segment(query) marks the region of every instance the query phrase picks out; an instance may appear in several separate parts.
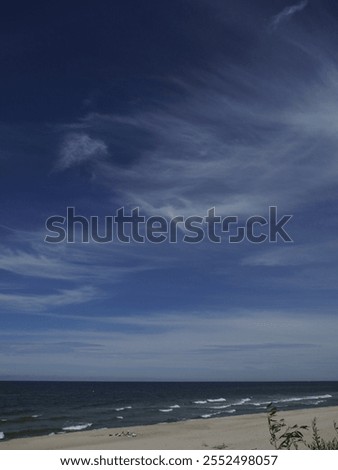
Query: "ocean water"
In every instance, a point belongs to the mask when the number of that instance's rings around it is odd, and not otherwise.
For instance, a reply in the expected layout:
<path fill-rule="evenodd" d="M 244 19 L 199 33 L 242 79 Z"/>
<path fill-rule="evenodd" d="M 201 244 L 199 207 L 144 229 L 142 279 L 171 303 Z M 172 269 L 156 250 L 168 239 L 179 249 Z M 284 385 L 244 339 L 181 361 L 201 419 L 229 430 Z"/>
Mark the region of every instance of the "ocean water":
<path fill-rule="evenodd" d="M 0 382 L 0 439 L 4 440 L 13 438 L 79 431 L 86 429 L 113 427 L 125 427 L 202 418 L 207 419 L 234 415 L 266 412 L 267 403 L 273 402 L 278 410 L 286 410 L 332 406 L 338 406 L 338 382 L 275 382 L 271 383 L 215 382 L 183 382 L 178 383 L 122 382 Z"/>

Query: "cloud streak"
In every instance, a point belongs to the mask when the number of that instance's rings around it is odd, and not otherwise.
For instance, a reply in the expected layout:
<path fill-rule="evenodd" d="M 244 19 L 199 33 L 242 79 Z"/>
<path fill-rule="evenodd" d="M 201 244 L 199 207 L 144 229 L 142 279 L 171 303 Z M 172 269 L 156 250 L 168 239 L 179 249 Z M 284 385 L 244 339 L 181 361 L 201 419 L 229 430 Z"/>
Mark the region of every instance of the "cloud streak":
<path fill-rule="evenodd" d="M 128 163 L 122 165 L 114 159 L 97 160 L 92 170 L 98 182 L 113 190 L 121 202 L 140 206 L 147 212 L 166 216 L 204 214 L 209 207 L 216 206 L 221 215 L 235 214 L 245 216 L 266 209 L 268 205 L 276 204 L 293 209 L 306 202 L 325 200 L 330 187 L 334 188 L 338 172 L 336 149 L 338 141 L 336 119 L 337 108 L 332 101 L 332 96 L 338 96 L 338 69 L 324 52 L 320 58 L 311 49 L 305 60 L 298 46 L 293 45 L 294 62 L 301 56 L 313 74 L 312 81 L 304 81 L 303 73 L 295 71 L 293 62 L 280 60 L 272 77 L 269 72 L 252 74 L 242 67 L 230 67 L 207 74 L 201 73 L 197 84 L 182 84 L 186 99 L 178 103 L 165 105 L 151 111 L 139 111 L 126 116 L 90 114 L 81 121 L 84 127 L 105 135 L 108 140 L 124 129 L 124 135 L 135 135 L 132 148 L 128 136 L 123 145 L 134 154 Z M 147 136 L 153 144 L 152 149 L 141 145 L 135 150 L 138 135 Z M 325 164 L 318 163 L 319 151 Z M 233 84 L 229 93 L 229 83 Z"/>
<path fill-rule="evenodd" d="M 308 0 L 303 0 L 301 2 L 291 6 L 285 7 L 281 12 L 274 16 L 271 22 L 270 26 L 272 29 L 276 29 L 281 22 L 285 21 L 295 14 L 296 13 L 302 11 L 308 4 Z"/>
<path fill-rule="evenodd" d="M 66 306 L 75 305 L 86 303 L 98 297 L 98 293 L 96 289 L 90 286 L 85 286 L 73 289 L 58 289 L 56 293 L 48 294 L 36 293 L 24 294 L 20 293 L 10 294 L 0 293 L 0 301 L 4 308 L 14 310 L 18 313 L 34 312 L 38 312 Z"/>
<path fill-rule="evenodd" d="M 2 349 L 0 364 L 19 363 L 18 373 L 22 372 L 25 359 L 31 361 L 39 357 L 40 370 L 48 376 L 47 364 L 52 360 L 56 367 L 54 373 L 81 380 L 84 366 L 86 366 L 87 378 L 101 378 L 102 370 L 111 371 L 110 379 L 127 379 L 131 377 L 146 380 L 155 377 L 166 380 L 198 380 L 202 370 L 206 380 L 255 380 L 274 379 L 271 367 L 272 361 L 280 379 L 291 380 L 311 379 L 316 369 L 320 370 L 320 379 L 334 378 L 329 357 L 338 359 L 336 345 L 337 318 L 323 311 L 319 322 L 315 311 L 310 314 L 294 311 L 251 311 L 209 312 L 197 318 L 194 312 L 172 312 L 161 317 L 149 315 L 145 320 L 136 315 L 128 318 L 108 319 L 103 329 L 94 324 L 90 331 L 82 326 L 61 331 L 57 329 L 38 332 L 27 331 L 18 335 L 13 331 L 0 333 Z M 70 350 L 72 354 L 72 362 L 68 361 Z M 293 360 L 297 353 L 297 362 Z"/>
<path fill-rule="evenodd" d="M 57 163 L 56 168 L 60 170 L 64 170 L 68 168 L 82 164 L 91 162 L 107 156 L 108 152 L 108 149 L 105 143 L 99 139 L 94 139 L 83 133 L 70 133 L 65 138 L 61 147 L 59 159 Z"/>

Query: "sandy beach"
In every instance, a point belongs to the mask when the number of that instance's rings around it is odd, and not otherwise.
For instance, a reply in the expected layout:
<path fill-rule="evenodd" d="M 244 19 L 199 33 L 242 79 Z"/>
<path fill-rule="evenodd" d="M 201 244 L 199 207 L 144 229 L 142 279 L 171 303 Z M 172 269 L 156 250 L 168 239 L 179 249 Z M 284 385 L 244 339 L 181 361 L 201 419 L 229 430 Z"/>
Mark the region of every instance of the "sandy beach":
<path fill-rule="evenodd" d="M 0 450 L 91 450 L 95 449 L 100 450 L 118 449 L 127 450 L 197 450 L 221 448 L 242 450 L 247 449 L 271 449 L 269 438 L 266 413 L 221 418 L 192 420 L 173 423 L 131 427 L 93 430 L 30 438 L 15 439 L 0 443 Z M 279 412 L 279 417 L 283 417 L 288 425 L 311 425 L 312 418 L 316 417 L 321 436 L 326 439 L 334 437 L 333 421 L 338 421 L 338 407 L 319 408 L 284 412 Z M 304 432 L 305 438 L 310 441 L 310 432 Z"/>

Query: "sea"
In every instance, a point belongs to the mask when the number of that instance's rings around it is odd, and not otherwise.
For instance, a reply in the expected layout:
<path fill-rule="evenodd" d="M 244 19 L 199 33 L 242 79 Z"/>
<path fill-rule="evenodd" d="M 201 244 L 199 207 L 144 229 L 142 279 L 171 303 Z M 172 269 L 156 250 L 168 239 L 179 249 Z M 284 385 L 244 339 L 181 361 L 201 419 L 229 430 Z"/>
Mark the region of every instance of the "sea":
<path fill-rule="evenodd" d="M 266 412 L 267 405 L 272 402 L 278 410 L 289 410 L 333 406 L 338 406 L 338 382 L 166 382 L 36 382 L 2 381 L 0 385 L 0 440 L 7 440 L 15 438 L 63 433 L 102 428 L 123 428 L 138 425 L 175 422 L 194 419 L 202 419 L 219 418 L 233 415 L 250 414 Z"/>

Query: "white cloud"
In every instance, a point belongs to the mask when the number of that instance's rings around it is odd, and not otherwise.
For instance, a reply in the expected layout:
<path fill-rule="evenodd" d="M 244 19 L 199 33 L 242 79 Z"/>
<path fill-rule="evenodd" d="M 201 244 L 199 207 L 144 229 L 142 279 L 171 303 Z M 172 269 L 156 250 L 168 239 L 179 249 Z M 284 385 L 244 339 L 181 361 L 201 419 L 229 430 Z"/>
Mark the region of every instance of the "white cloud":
<path fill-rule="evenodd" d="M 3 241 L 0 245 L 0 270 L 20 276 L 40 279 L 67 281 L 73 284 L 77 282 L 88 282 L 98 284 L 115 282 L 123 279 L 125 275 L 158 268 L 160 264 L 169 263 L 176 259 L 172 256 L 170 260 L 166 255 L 152 252 L 151 247 L 145 244 L 121 244 L 114 238 L 112 243 L 100 244 L 93 241 L 82 244 L 80 236 L 75 242 L 70 244 L 65 242 L 57 244 L 45 243 L 44 240 L 46 233 L 42 232 L 14 231 L 7 244 Z"/>
<path fill-rule="evenodd" d="M 335 53 L 320 32 L 313 32 L 311 37 L 300 31 L 293 36 L 278 37 L 278 55 L 273 45 L 261 58 L 256 56 L 254 65 L 219 65 L 208 74 L 197 70 L 192 79 L 178 80 L 174 83 L 182 91 L 182 99 L 171 103 L 162 102 L 152 109 L 131 111 L 123 115 L 91 113 L 78 122 L 69 125 L 69 129 L 76 127 L 78 131 L 98 133 L 113 147 L 116 142 L 128 157 L 121 163 L 116 152 L 116 159 L 97 159 L 92 167 L 96 183 L 100 183 L 110 190 L 114 203 L 137 206 L 152 215 L 158 214 L 170 217 L 177 215 L 205 215 L 208 208 L 215 206 L 220 215 L 248 216 L 259 213 L 265 215 L 269 205 L 278 205 L 281 211 L 307 210 L 312 205 L 335 197 L 337 192 L 338 164 L 336 153 L 338 142 L 338 71 Z M 286 9 L 280 18 L 288 17 L 306 6 L 304 1 Z"/>
<path fill-rule="evenodd" d="M 63 170 L 73 166 L 97 160 L 98 159 L 107 156 L 108 152 L 107 145 L 102 140 L 94 139 L 83 133 L 71 133 L 66 136 L 60 151 L 60 156 L 57 165 L 57 169 Z"/>
<path fill-rule="evenodd" d="M 187 96 L 182 102 L 164 106 L 157 110 L 136 113 L 127 117 L 93 114 L 84 119 L 84 125 L 113 134 L 122 126 L 130 127 L 128 136 L 142 133 L 148 136 L 153 144 L 150 149 L 140 146 L 138 155 L 127 166 L 109 161 L 98 161 L 94 170 L 98 181 L 113 189 L 119 197 L 121 204 L 133 204 L 152 214 L 157 213 L 170 217 L 174 215 L 204 215 L 207 209 L 213 206 L 223 215 L 247 215 L 266 210 L 269 205 L 279 205 L 289 210 L 313 201 L 325 200 L 329 186 L 334 186 L 338 175 L 336 152 L 338 142 L 337 123 L 338 107 L 332 97 L 338 95 L 338 72 L 324 54 L 319 60 L 317 56 L 308 57 L 309 65 L 315 72 L 310 82 L 290 71 L 288 75 L 275 76 L 253 75 L 239 68 L 232 68 L 208 75 L 201 75 L 198 86 L 186 86 Z M 243 93 L 234 97 L 233 87 L 228 88 L 228 82 L 236 82 Z M 125 152 L 132 151 L 138 143 L 133 140 L 133 149 L 126 138 L 124 143 Z"/>
<path fill-rule="evenodd" d="M 152 314 L 145 318 L 136 315 L 129 317 L 107 318 L 105 325 L 95 324 L 95 318 L 91 318 L 91 330 L 84 329 L 82 319 L 79 328 L 33 332 L 21 332 L 17 335 L 12 331 L 0 333 L 2 348 L 0 362 L 13 364 L 18 373 L 27 372 L 22 365 L 25 360 L 28 367 L 34 364 L 35 370 L 45 370 L 45 376 L 50 374 L 47 364 L 54 363 L 53 374 L 65 377 L 82 378 L 85 366 L 86 378 L 125 379 L 152 379 L 231 380 L 287 380 L 336 379 L 334 365 L 338 359 L 336 344 L 338 317 L 324 311 L 301 312 L 291 310 L 287 311 L 280 310 L 252 311 L 205 312 L 203 316 L 184 311 L 157 316 Z M 70 349 L 72 353 L 72 361 L 68 362 Z"/>
<path fill-rule="evenodd" d="M 271 22 L 271 28 L 273 29 L 277 28 L 277 27 L 281 22 L 286 20 L 292 16 L 296 13 L 303 10 L 307 5 L 308 4 L 308 0 L 304 0 L 299 3 L 294 5 L 285 7 L 281 12 L 274 16 Z"/>
<path fill-rule="evenodd" d="M 40 294 L 27 294 L 19 293 L 11 294 L 0 293 L 0 301 L 3 305 L 3 308 L 13 309 L 18 313 L 40 312 L 57 307 L 60 307 L 85 303 L 98 297 L 98 290 L 90 286 L 85 286 L 73 289 L 58 289 L 56 293 L 48 294 L 38 293 Z"/>
<path fill-rule="evenodd" d="M 115 247 L 98 246 L 93 243 L 91 246 L 78 244 L 64 247 L 57 246 L 49 247 L 42 242 L 36 244 L 31 252 L 31 247 L 27 245 L 29 251 L 4 248 L 0 252 L 0 269 L 17 275 L 24 276 L 47 279 L 54 279 L 77 282 L 85 280 L 98 281 L 103 281 L 109 278 L 111 281 L 122 278 L 125 274 L 132 272 L 133 273 L 150 269 L 151 264 L 150 260 L 143 265 L 141 259 L 138 265 L 128 266 L 129 257 L 133 257 L 132 248 L 129 253 L 124 253 L 124 263 L 121 265 L 116 265 L 117 258 L 121 259 L 122 253 Z"/>
<path fill-rule="evenodd" d="M 24 232 L 16 231 L 11 239 L 10 247 L 14 243 L 21 248 L 13 249 L 4 244 L 0 244 L 0 270 L 6 274 L 5 280 L 1 284 L 2 291 L 0 298 L 4 310 L 17 310 L 21 313 L 36 313 L 54 311 L 63 306 L 87 303 L 94 300 L 103 299 L 103 292 L 107 292 L 110 297 L 114 295 L 114 288 L 129 275 L 133 275 L 150 270 L 163 269 L 164 266 L 173 265 L 180 256 L 171 254 L 170 258 L 163 253 L 153 252 L 150 245 L 144 244 L 132 244 L 124 245 L 116 242 L 105 245 L 94 243 L 83 244 L 79 242 L 72 244 L 48 244 L 43 241 L 45 234 L 37 232 Z M 16 282 L 6 281 L 8 274 L 17 276 Z M 59 284 L 68 286 L 66 289 L 55 289 Z M 43 280 L 43 288 L 40 281 Z"/>
<path fill-rule="evenodd" d="M 54 279 L 69 280 L 82 277 L 86 273 L 81 273 L 81 266 L 70 262 L 69 260 L 63 259 L 51 254 L 50 255 L 34 252 L 36 253 L 29 253 L 22 250 L 13 250 L 5 248 L 0 253 L 0 261 L 1 269 L 12 273 L 24 276 L 35 277 L 47 279 Z M 60 250 L 55 250 L 59 254 L 60 254 Z"/>

